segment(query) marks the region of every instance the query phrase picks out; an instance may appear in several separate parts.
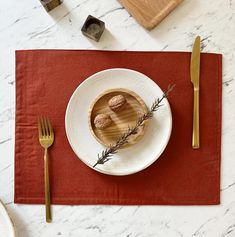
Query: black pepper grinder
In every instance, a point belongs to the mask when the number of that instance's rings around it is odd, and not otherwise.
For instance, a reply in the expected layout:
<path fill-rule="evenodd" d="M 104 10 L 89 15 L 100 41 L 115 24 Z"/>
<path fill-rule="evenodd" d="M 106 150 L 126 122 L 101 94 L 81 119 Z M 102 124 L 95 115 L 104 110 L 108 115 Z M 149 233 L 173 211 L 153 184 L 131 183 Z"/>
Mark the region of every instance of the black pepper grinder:
<path fill-rule="evenodd" d="M 60 0 L 40 0 L 40 1 L 45 9 L 49 12 L 50 11 L 61 4 L 63 2 Z"/>

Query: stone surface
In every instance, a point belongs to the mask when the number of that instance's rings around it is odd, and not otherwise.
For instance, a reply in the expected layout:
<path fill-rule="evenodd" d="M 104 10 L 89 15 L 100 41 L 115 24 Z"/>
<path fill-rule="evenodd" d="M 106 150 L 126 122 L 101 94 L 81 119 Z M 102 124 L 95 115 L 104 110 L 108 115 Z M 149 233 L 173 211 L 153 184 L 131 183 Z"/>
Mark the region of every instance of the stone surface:
<path fill-rule="evenodd" d="M 235 79 L 235 0 L 197 0 L 186 0 L 156 28 L 149 33 L 140 26 L 136 22 L 116 0 L 102 0 L 98 1 L 84 0 L 67 0 L 48 14 L 39 1 L 26 0 L 22 1 L 2 1 L 0 8 L 0 126 L 0 198 L 5 202 L 16 225 L 18 237 L 49 237 L 53 236 L 74 237 L 80 236 L 85 237 L 113 236 L 138 237 L 182 237 L 197 236 L 216 237 L 225 236 L 230 237 L 235 236 L 235 156 Z M 80 49 L 141 50 L 176 51 L 190 51 L 195 37 L 198 33 L 202 37 L 203 51 L 223 53 L 223 113 L 222 146 L 221 205 L 215 206 L 80 206 L 53 206 L 53 224 L 46 224 L 44 206 L 30 205 L 17 205 L 13 204 L 14 188 L 14 134 L 15 90 L 15 66 L 14 53 L 16 49 L 32 49 L 53 48 Z M 106 29 L 99 43 L 90 40 L 83 36 L 80 30 L 84 21 L 89 14 L 99 18 L 106 23 Z"/>

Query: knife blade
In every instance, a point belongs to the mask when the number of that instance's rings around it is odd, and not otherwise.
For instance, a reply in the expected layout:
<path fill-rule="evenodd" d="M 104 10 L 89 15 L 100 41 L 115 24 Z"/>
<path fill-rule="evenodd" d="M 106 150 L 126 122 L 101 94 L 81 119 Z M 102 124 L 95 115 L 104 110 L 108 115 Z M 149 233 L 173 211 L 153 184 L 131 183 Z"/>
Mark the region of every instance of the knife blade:
<path fill-rule="evenodd" d="M 200 36 L 197 36 L 194 43 L 191 58 L 191 64 L 190 69 L 191 81 L 193 85 L 193 92 L 194 96 L 193 101 L 193 122 L 192 141 L 192 149 L 196 149 L 200 148 L 199 125 L 199 92 L 200 86 L 199 82 L 200 76 L 200 49 L 201 43 Z"/>

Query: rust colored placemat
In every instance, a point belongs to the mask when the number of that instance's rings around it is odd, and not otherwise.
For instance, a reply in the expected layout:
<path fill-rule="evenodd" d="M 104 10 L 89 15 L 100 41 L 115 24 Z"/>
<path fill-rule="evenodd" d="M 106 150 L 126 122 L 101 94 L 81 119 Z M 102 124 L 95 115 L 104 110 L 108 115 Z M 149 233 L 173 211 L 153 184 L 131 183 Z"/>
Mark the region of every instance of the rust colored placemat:
<path fill-rule="evenodd" d="M 56 134 L 56 140 L 50 151 L 50 174 L 52 203 L 57 204 L 150 204 L 193 205 L 220 204 L 220 169 L 221 147 L 221 114 L 222 72 L 222 54 L 201 54 L 200 126 L 201 148 L 197 150 L 191 149 L 192 109 L 193 93 L 190 78 L 190 53 L 164 52 L 129 52 L 73 50 L 26 50 L 24 51 L 16 51 L 16 108 L 15 165 L 15 203 L 44 203 L 43 151 L 38 142 L 37 115 L 46 115 L 51 118 Z M 176 83 L 176 87 L 170 98 L 170 102 L 173 116 L 173 126 L 172 135 L 166 150 L 158 160 L 146 170 L 130 176 L 118 177 L 101 174 L 89 168 L 77 158 L 70 147 L 65 134 L 64 120 L 66 107 L 72 93 L 81 82 L 91 75 L 101 70 L 115 67 L 132 69 L 142 72 L 154 80 L 164 90 L 170 84 Z"/>

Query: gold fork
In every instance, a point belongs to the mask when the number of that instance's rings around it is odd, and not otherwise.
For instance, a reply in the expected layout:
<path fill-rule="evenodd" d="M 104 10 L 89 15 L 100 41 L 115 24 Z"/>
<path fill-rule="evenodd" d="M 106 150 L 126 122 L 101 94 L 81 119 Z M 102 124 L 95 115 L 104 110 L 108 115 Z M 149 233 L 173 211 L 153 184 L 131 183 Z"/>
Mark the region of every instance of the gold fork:
<path fill-rule="evenodd" d="M 51 213 L 50 200 L 50 191 L 49 178 L 48 159 L 48 148 L 53 144 L 54 140 L 54 134 L 52 126 L 50 120 L 47 118 L 38 118 L 38 127 L 39 137 L 39 141 L 41 145 L 44 149 L 44 176 L 45 194 L 45 198 L 46 218 L 46 222 L 48 222 L 48 223 L 52 221 Z"/>

